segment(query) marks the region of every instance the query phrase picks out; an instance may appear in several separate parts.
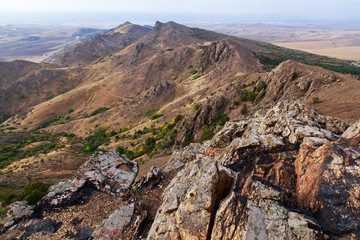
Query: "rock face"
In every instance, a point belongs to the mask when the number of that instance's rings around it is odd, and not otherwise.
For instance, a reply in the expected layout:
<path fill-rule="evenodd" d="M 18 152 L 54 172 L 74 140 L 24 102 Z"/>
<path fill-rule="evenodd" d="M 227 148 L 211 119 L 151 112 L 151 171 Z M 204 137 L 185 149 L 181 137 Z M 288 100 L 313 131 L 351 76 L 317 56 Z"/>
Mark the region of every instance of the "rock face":
<path fill-rule="evenodd" d="M 216 215 L 214 227 L 212 232 L 211 239 L 266 239 L 317 239 L 324 236 L 319 231 L 309 227 L 310 225 L 319 228 L 319 223 L 311 217 L 294 211 L 284 206 L 285 195 L 282 190 L 268 183 L 259 181 L 262 179 L 249 178 L 241 190 L 238 185 L 241 181 L 241 175 L 238 173 L 236 186 L 229 196 L 221 205 Z"/>
<path fill-rule="evenodd" d="M 138 171 L 137 163 L 132 162 L 121 156 L 116 151 L 111 151 L 105 154 L 101 152 L 93 154 L 87 162 L 83 164 L 73 178 L 65 182 L 61 182 L 51 187 L 47 195 L 48 196 L 42 200 L 48 202 L 54 206 L 65 204 L 72 201 L 77 201 L 79 196 L 78 192 L 90 185 L 94 186 L 96 189 L 113 193 L 119 193 L 125 190 L 133 183 Z"/>
<path fill-rule="evenodd" d="M 29 204 L 25 201 L 17 201 L 7 206 L 1 218 L 0 225 L 4 227 L 4 228 L 8 228 L 12 226 L 19 220 L 23 218 L 31 215 L 33 211 L 33 206 L 27 205 Z"/>
<path fill-rule="evenodd" d="M 215 209 L 224 194 L 232 186 L 233 178 L 224 170 L 220 170 L 211 158 L 202 158 L 204 159 L 194 161 L 190 163 L 181 171 L 177 175 L 171 182 L 165 191 L 162 204 L 158 211 L 153 224 L 148 235 L 148 239 L 206 239 L 211 229 L 211 223 Z"/>
<path fill-rule="evenodd" d="M 295 163 L 297 178 L 297 195 L 298 205 L 319 215 L 330 228 L 333 231 L 341 235 L 354 235 L 360 239 L 360 220 L 359 222 L 360 211 L 360 149 L 341 144 L 338 142 L 330 142 L 317 147 L 310 146 L 306 144 L 302 145 Z M 358 134 L 358 129 L 355 124 L 346 131 L 339 141 L 352 140 L 353 145 L 359 145 L 359 138 L 355 141 Z"/>
<path fill-rule="evenodd" d="M 103 240 L 107 240 L 114 239 L 115 236 L 119 239 L 122 229 L 129 223 L 134 212 L 134 205 L 133 203 L 121 207 L 111 214 L 109 218 L 104 220 L 97 230 L 93 233 L 92 238 L 93 239 Z"/>

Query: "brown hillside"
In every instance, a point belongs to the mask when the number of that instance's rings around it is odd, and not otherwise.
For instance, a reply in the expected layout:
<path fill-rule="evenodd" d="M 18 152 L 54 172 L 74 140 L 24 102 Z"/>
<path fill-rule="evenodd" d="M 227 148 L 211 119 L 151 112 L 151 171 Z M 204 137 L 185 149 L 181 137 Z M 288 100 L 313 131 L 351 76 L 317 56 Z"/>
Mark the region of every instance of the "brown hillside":
<path fill-rule="evenodd" d="M 83 62 L 91 62 L 111 53 L 118 51 L 129 45 L 146 34 L 150 31 L 148 28 L 126 22 L 118 27 L 110 31 L 103 35 L 99 34 L 94 37 L 87 40 L 72 47 L 55 61 L 56 64 L 65 65 L 72 65 Z"/>

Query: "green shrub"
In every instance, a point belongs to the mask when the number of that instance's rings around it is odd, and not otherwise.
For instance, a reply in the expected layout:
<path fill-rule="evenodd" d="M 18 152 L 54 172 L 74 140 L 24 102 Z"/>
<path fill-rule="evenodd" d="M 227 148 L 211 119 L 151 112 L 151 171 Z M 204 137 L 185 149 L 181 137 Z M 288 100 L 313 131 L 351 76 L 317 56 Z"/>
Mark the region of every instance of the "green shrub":
<path fill-rule="evenodd" d="M 313 102 L 314 103 L 319 103 L 320 101 L 319 97 L 314 97 L 312 98 Z"/>
<path fill-rule="evenodd" d="M 193 68 L 190 72 L 191 75 L 193 75 L 197 73 L 198 71 L 194 69 Z"/>
<path fill-rule="evenodd" d="M 267 84 L 263 83 L 259 85 L 256 90 L 258 93 L 263 89 L 265 89 L 267 86 Z"/>
<path fill-rule="evenodd" d="M 100 128 L 96 130 L 94 134 L 85 138 L 85 144 L 83 150 L 85 152 L 92 153 L 97 150 L 98 147 L 103 144 L 109 140 L 110 135 L 106 133 L 106 130 L 102 128 Z"/>
<path fill-rule="evenodd" d="M 212 120 L 212 123 L 210 127 L 213 128 L 214 128 L 219 125 L 219 126 L 223 126 L 226 122 L 230 120 L 230 118 L 224 114 L 223 113 L 218 115 Z"/>
<path fill-rule="evenodd" d="M 249 101 L 253 102 L 255 99 L 257 95 L 257 93 L 253 91 L 244 90 L 243 93 L 243 95 L 241 97 L 241 101 Z"/>
<path fill-rule="evenodd" d="M 294 79 L 298 78 L 298 76 L 297 72 L 294 72 L 292 75 L 292 80 L 296 80 Z"/>
<path fill-rule="evenodd" d="M 46 194 L 48 189 L 50 186 L 50 184 L 48 184 L 41 182 L 34 182 L 30 184 L 26 185 L 22 192 L 17 195 L 17 200 L 21 201 L 22 200 L 26 200 L 30 205 L 34 205 Z"/>
<path fill-rule="evenodd" d="M 190 134 L 186 134 L 183 141 L 181 146 L 184 147 L 188 146 L 193 140 L 194 139 L 194 135 Z"/>
<path fill-rule="evenodd" d="M 117 152 L 120 154 L 125 154 L 127 150 L 123 147 L 122 146 L 118 146 L 117 148 Z"/>
<path fill-rule="evenodd" d="M 59 120 L 57 117 L 55 118 L 53 118 L 49 120 L 46 120 L 41 123 L 37 126 L 36 125 L 35 130 L 39 130 L 39 129 L 48 127 L 49 125 Z"/>
<path fill-rule="evenodd" d="M 130 130 L 129 128 L 125 127 L 124 128 L 120 128 L 119 131 L 119 133 L 122 133 L 127 131 Z"/>
<path fill-rule="evenodd" d="M 248 109 L 246 104 L 244 104 L 240 112 L 241 112 L 242 115 L 246 116 L 248 113 Z"/>
<path fill-rule="evenodd" d="M 101 107 L 95 110 L 95 111 L 91 113 L 91 116 L 94 116 L 104 112 L 110 109 L 106 107 Z"/>
<path fill-rule="evenodd" d="M 239 101 L 233 101 L 233 103 L 236 107 L 237 106 L 239 105 Z"/>
<path fill-rule="evenodd" d="M 5 207 L 16 201 L 17 197 L 17 195 L 13 194 L 11 194 L 7 196 L 2 204 L 2 207 Z"/>
<path fill-rule="evenodd" d="M 202 132 L 200 139 L 200 143 L 202 143 L 207 140 L 211 139 L 215 134 L 209 127 L 210 126 L 204 126 Z"/>
<path fill-rule="evenodd" d="M 203 105 L 199 104 L 196 104 L 194 107 L 194 112 L 195 112 Z"/>
<path fill-rule="evenodd" d="M 159 118 L 163 116 L 163 114 L 159 114 L 155 113 L 151 116 L 151 120 L 154 120 Z"/>

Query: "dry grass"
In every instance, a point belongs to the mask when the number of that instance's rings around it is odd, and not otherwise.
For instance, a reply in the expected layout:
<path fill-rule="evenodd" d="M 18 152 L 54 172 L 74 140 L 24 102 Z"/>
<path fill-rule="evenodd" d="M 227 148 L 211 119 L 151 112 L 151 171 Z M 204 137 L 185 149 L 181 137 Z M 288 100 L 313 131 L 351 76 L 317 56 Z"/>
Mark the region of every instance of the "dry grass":
<path fill-rule="evenodd" d="M 320 55 L 324 55 L 330 57 L 348 60 L 360 61 L 360 47 L 356 46 L 344 46 L 346 47 L 338 46 L 336 43 L 327 41 L 309 41 L 303 42 L 294 42 L 274 43 L 277 45 L 283 47 L 300 50 Z"/>

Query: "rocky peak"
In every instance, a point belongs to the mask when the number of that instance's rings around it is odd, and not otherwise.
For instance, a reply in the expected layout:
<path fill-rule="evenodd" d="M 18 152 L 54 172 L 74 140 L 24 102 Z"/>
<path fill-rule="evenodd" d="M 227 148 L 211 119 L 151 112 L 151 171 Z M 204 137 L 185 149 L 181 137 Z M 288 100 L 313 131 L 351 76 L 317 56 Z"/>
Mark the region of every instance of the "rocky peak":
<path fill-rule="evenodd" d="M 125 22 L 114 29 L 105 34 L 110 35 L 118 33 L 124 34 L 135 33 L 138 31 L 143 32 L 143 31 L 147 33 L 150 30 L 146 30 L 147 28 L 141 26 L 136 24 L 133 24 L 129 22 Z"/>
<path fill-rule="evenodd" d="M 165 22 L 167 23 L 156 22 L 155 26 L 150 33 L 146 36 L 141 41 L 148 45 L 159 45 L 163 47 L 169 47 L 174 48 L 182 46 L 195 45 L 204 42 L 200 40 L 192 37 L 192 29 L 174 22 Z"/>

